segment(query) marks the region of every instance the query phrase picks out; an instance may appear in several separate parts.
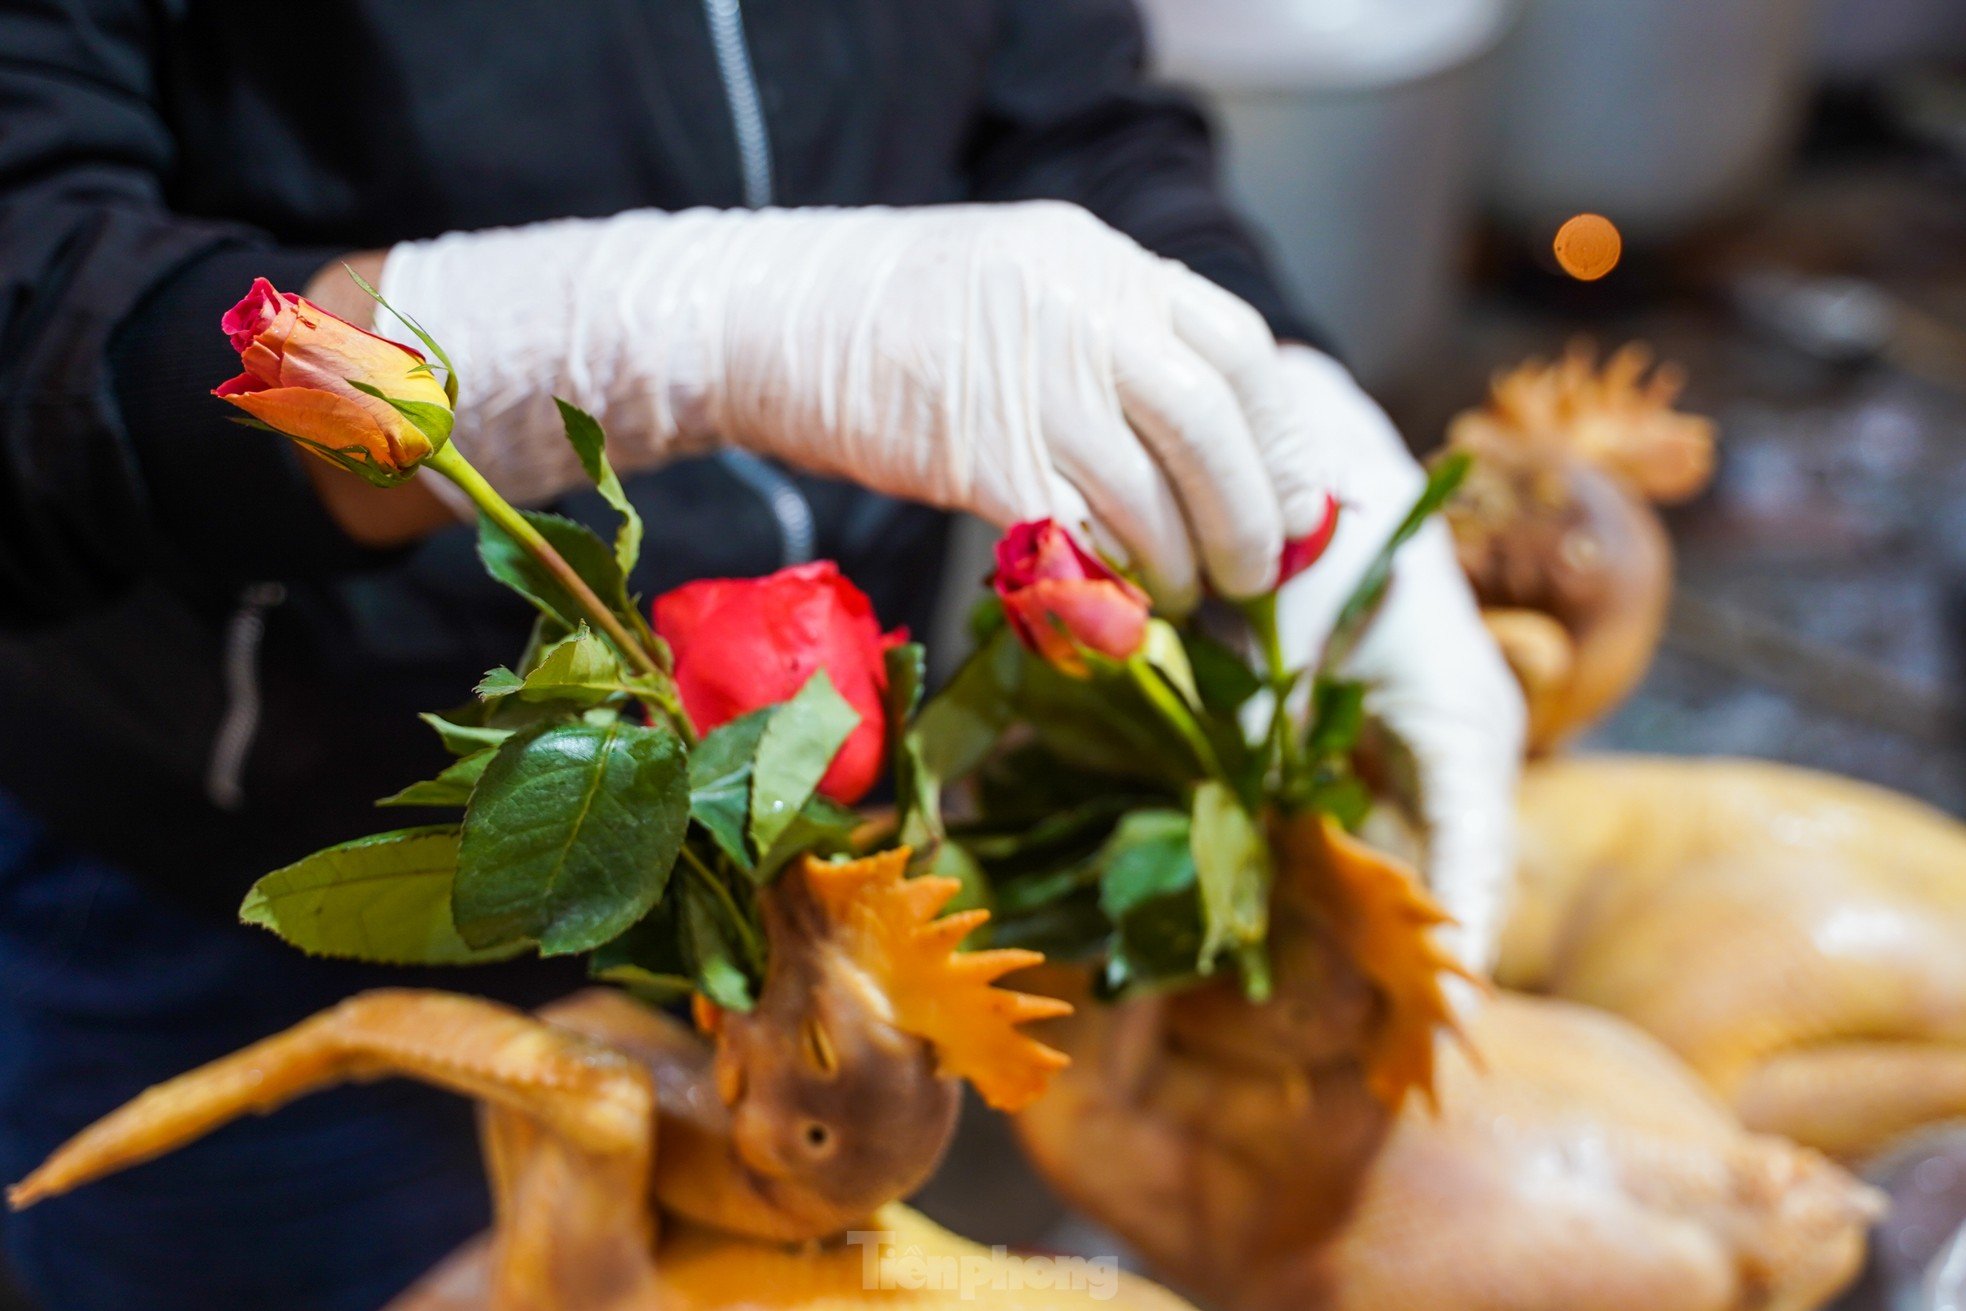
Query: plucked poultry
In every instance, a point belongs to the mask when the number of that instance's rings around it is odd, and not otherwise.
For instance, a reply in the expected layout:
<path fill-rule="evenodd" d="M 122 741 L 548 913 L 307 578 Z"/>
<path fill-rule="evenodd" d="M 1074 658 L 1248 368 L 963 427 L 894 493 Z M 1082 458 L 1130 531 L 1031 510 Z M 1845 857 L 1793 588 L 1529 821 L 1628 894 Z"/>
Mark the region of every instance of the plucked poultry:
<path fill-rule="evenodd" d="M 1499 976 L 1503 985 L 1588 1003 L 1624 1016 L 1667 1044 L 1754 1128 L 1783 1134 L 1847 1160 L 1862 1160 L 1913 1128 L 1966 1115 L 1966 826 L 1881 788 L 1761 761 L 1584 758 L 1531 763 L 1523 783 L 1517 908 L 1503 944 Z M 1498 379 L 1488 404 L 1455 420 L 1450 441 L 1477 454 L 1472 476 L 1448 512 L 1463 559 L 1531 703 L 1533 745 L 1547 749 L 1616 705 L 1652 662 L 1670 586 L 1670 558 L 1653 505 L 1697 493 L 1712 469 L 1711 424 L 1672 410 L 1681 380 L 1670 370 L 1645 379 L 1646 354 L 1627 346 L 1598 370 L 1581 349 L 1554 366 L 1531 365 Z"/>
<path fill-rule="evenodd" d="M 1673 409 L 1683 381 L 1675 369 L 1652 369 L 1645 349 L 1629 344 L 1599 368 L 1588 348 L 1577 346 L 1553 366 L 1533 362 L 1495 380 L 1487 405 L 1461 414 L 1449 428 L 1449 446 L 1475 456 L 1468 477 L 1446 510 L 1459 553 L 1491 630 L 1525 689 L 1531 754 L 1547 752 L 1624 698 L 1648 668 L 1663 626 L 1673 578 L 1670 545 L 1652 505 L 1684 500 L 1704 488 L 1713 470 L 1712 422 Z"/>
<path fill-rule="evenodd" d="M 957 1259 L 981 1252 L 893 1204 L 923 1182 L 940 1158 L 958 1114 L 960 1078 L 970 1077 L 989 1102 L 1014 1108 L 1034 1097 L 1065 1059 L 1015 1027 L 1065 1010 L 1060 1001 L 993 988 L 993 980 L 1036 959 L 1026 951 L 953 952 L 983 913 L 938 914 L 956 890 L 953 880 L 904 877 L 905 849 L 838 865 L 808 859 L 765 892 L 762 905 L 772 950 L 764 990 L 748 1015 L 697 1002 L 698 1032 L 611 990 L 578 994 L 535 1018 L 462 995 L 418 990 L 362 994 L 279 1035 L 153 1089 L 73 1138 L 8 1195 L 19 1208 L 172 1150 L 247 1112 L 269 1112 L 292 1098 L 336 1083 L 406 1075 L 477 1099 L 496 1214 L 493 1230 L 396 1303 L 397 1311 L 646 1311 L 651 1308 L 929 1306 L 957 1301 L 953 1289 L 868 1287 L 862 1249 L 822 1245 L 851 1229 L 892 1229 L 894 1243 Z M 1084 1304 L 1090 1293 L 1071 1289 L 983 1292 L 988 1305 L 1041 1308 Z M 1178 1311 L 1179 1300 L 1135 1280 L 1118 1286 L 1123 1305 Z"/>
<path fill-rule="evenodd" d="M 1499 977 L 1505 986 L 1567 997 L 1622 1015 L 1665 1042 L 1754 1128 L 1790 1137 L 1847 1160 L 1862 1160 L 1912 1128 L 1966 1116 L 1966 826 L 1909 799 L 1849 780 L 1757 761 L 1602 757 L 1549 761 L 1530 769 L 1523 786 L 1519 904 L 1504 940 Z"/>
<path fill-rule="evenodd" d="M 1329 890 L 1384 876 L 1391 862 L 1331 831 L 1282 839 L 1271 932 L 1275 995 L 1252 1004 L 1225 984 L 1109 1006 L 1087 998 L 1084 977 L 1048 966 L 1044 985 L 1077 1003 L 1074 1013 L 1039 1030 L 1074 1059 L 1047 1095 L 1017 1117 L 1032 1162 L 1066 1197 L 1137 1247 L 1156 1271 L 1209 1303 L 1243 1311 L 1434 1311 L 1797 1311 L 1822 1304 L 1856 1271 L 1876 1196 L 1813 1151 L 1748 1131 L 1662 1046 L 1619 1018 L 1568 1003 L 1504 995 L 1469 1009 L 1463 1046 L 1445 1051 L 1433 1083 L 1437 1107 L 1393 1100 L 1368 1054 L 1385 1050 L 1387 1025 L 1412 1008 L 1395 1000 L 1424 964 L 1360 951 L 1370 939 Z"/>

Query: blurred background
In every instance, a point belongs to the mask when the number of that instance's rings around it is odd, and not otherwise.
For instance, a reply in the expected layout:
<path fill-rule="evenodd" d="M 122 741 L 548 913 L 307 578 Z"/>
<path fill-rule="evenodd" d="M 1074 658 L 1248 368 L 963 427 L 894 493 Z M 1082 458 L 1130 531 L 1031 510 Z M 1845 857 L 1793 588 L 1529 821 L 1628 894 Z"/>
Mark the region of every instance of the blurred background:
<path fill-rule="evenodd" d="M 1496 371 L 1585 335 L 1607 349 L 1638 338 L 1688 371 L 1684 408 L 1719 421 L 1720 473 L 1710 492 L 1672 515 L 1680 585 L 1665 650 L 1644 689 L 1595 739 L 1622 749 L 1759 754 L 1880 782 L 1966 814 L 1966 705 L 1961 696 L 1966 619 L 1966 3 L 1958 0 L 1145 0 L 1164 76 L 1203 91 L 1225 136 L 1230 183 L 1265 230 L 1302 300 L 1423 450 Z M 1561 224 L 1580 213 L 1604 216 L 1623 236 L 1620 261 L 1595 281 L 1566 275 L 1553 249 Z"/>
<path fill-rule="evenodd" d="M 1585 338 L 1607 351 L 1637 339 L 1687 371 L 1682 407 L 1719 425 L 1719 474 L 1703 496 L 1667 511 L 1678 581 L 1664 644 L 1643 686 L 1579 748 L 1766 757 L 1880 783 L 1966 816 L 1966 0 L 1143 0 L 1161 77 L 1200 92 L 1223 137 L 1228 178 L 1303 303 L 1421 451 L 1436 447 L 1454 414 L 1479 403 L 1492 375 Z M 1966 1216 L 1966 1131 L 1925 1139 L 1872 1170 L 1898 1203 L 1874 1242 L 1870 1270 L 1840 1311 L 1966 1311 L 1966 1255 L 1939 1251 Z M 1041 1200 L 1012 1216 L 977 1194 L 976 1177 L 1015 1169 L 1016 1149 L 976 1115 L 928 1208 L 979 1237 L 1110 1252 L 1112 1242 Z M 1558 232 L 1577 215 L 1601 215 L 1617 232 L 1616 265 L 1595 247 L 1558 259 Z M 1042 1188 L 1007 1187 L 1003 1195 L 1042 1200 Z"/>
<path fill-rule="evenodd" d="M 1665 649 L 1644 689 L 1589 744 L 1668 752 L 1757 754 L 1874 780 L 1966 814 L 1966 35 L 1963 0 L 1144 0 L 1163 76 L 1203 92 L 1225 137 L 1228 177 L 1305 304 L 1422 450 L 1434 446 L 1452 414 L 1477 402 L 1492 373 L 1586 336 L 1608 350 L 1636 338 L 1687 370 L 1684 407 L 1720 424 L 1720 475 L 1706 496 L 1671 513 L 1680 584 Z M 1607 218 L 1623 238 L 1617 265 L 1590 282 L 1564 272 L 1553 247 L 1562 224 L 1580 213 Z"/>
<path fill-rule="evenodd" d="M 1162 77 L 1201 91 L 1225 138 L 1228 176 L 1303 302 L 1421 450 L 1436 445 L 1451 415 L 1478 402 L 1492 373 L 1587 336 L 1608 349 L 1637 338 L 1688 371 L 1684 408 L 1718 420 L 1721 471 L 1708 493 L 1668 514 L 1678 556 L 1678 587 L 1664 649 L 1641 691 L 1585 743 L 1635 750 L 1761 755 L 1882 783 L 1966 816 L 1966 0 L 1144 0 Z M 926 1209 L 980 1239 L 1112 1250 L 1074 1228 L 1034 1181 L 1022 1181 L 1002 1125 L 978 1113 Z M 1941 1241 L 1966 1215 L 1966 1147 L 1954 1141 L 1882 1168 L 1903 1199 L 1849 1308 L 1953 1307 L 1912 1291 Z M 1619 237 L 1613 266 L 1603 227 L 1567 273 L 1555 253 L 1559 227 L 1578 214 L 1602 215 Z M 0 1309 L 25 1310 L 0 1278 Z"/>

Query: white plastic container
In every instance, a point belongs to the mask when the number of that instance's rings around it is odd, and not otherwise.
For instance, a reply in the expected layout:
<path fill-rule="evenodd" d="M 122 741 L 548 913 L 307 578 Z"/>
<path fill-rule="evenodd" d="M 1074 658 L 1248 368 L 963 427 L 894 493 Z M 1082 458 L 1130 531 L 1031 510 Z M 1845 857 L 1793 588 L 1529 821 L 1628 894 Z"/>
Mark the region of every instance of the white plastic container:
<path fill-rule="evenodd" d="M 1226 183 L 1270 241 L 1280 272 L 1314 320 L 1368 385 L 1385 385 L 1424 362 L 1451 327 L 1461 285 L 1459 257 L 1476 208 L 1477 167 L 1486 145 L 1481 65 L 1507 26 L 1515 0 L 1142 0 L 1161 77 L 1199 90 L 1222 128 Z"/>
<path fill-rule="evenodd" d="M 1498 62 L 1499 139 L 1489 190 L 1496 213 L 1538 241 L 1573 213 L 1593 210 L 1613 219 L 1630 239 L 1654 241 L 1675 237 L 1745 202 L 1767 186 L 1789 159 L 1806 103 L 1818 20 L 1816 0 L 1528 0 L 1522 20 L 1507 39 Z"/>

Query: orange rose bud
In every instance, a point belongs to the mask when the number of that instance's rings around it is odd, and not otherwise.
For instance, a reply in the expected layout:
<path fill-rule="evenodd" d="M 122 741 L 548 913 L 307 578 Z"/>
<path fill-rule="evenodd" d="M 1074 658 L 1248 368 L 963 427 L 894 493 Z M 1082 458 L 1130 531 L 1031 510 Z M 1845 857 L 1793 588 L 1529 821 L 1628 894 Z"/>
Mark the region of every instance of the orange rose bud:
<path fill-rule="evenodd" d="M 419 352 L 353 326 L 293 293 L 281 293 L 262 277 L 222 319 L 222 327 L 241 356 L 242 373 L 217 387 L 212 393 L 330 462 L 385 484 L 403 479 L 447 441 L 453 413 L 450 398 Z"/>
<path fill-rule="evenodd" d="M 1014 524 L 996 546 L 996 570 L 991 580 L 1012 630 L 1026 647 L 1062 671 L 1081 677 L 1088 673 L 1082 648 L 1122 661 L 1135 653 L 1144 641 L 1150 605 L 1145 593 L 1081 547 L 1052 519 Z"/>

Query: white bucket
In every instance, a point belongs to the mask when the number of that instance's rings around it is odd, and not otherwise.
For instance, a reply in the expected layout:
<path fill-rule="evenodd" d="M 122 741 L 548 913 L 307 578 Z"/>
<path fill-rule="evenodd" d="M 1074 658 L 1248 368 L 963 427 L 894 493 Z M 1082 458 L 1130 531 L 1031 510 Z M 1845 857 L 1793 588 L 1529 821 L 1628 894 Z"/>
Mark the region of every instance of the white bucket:
<path fill-rule="evenodd" d="M 1477 168 L 1486 144 L 1481 64 L 1506 27 L 1513 0 L 1143 0 L 1161 76 L 1200 91 L 1222 128 L 1226 184 L 1268 239 L 1284 280 L 1338 351 L 1368 385 L 1387 385 L 1428 358 L 1452 324 L 1461 286 L 1460 253 L 1476 207 Z"/>

